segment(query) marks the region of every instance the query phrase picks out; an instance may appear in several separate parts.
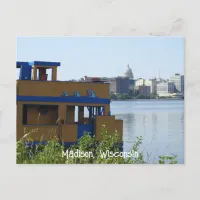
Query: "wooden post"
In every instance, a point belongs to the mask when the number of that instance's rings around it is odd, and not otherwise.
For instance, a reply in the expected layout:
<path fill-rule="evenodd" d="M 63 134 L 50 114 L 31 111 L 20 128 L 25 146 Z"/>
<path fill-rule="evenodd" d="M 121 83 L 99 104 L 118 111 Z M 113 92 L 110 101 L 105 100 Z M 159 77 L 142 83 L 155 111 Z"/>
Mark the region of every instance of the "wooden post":
<path fill-rule="evenodd" d="M 37 66 L 34 65 L 33 68 L 33 77 L 32 75 L 33 79 L 33 80 L 37 80 Z"/>
<path fill-rule="evenodd" d="M 55 66 L 56 67 L 52 67 L 52 81 L 56 81 L 57 79 L 57 67 Z"/>
<path fill-rule="evenodd" d="M 104 105 L 104 115 L 108 115 L 110 111 L 110 105 L 106 105 L 105 107 Z"/>

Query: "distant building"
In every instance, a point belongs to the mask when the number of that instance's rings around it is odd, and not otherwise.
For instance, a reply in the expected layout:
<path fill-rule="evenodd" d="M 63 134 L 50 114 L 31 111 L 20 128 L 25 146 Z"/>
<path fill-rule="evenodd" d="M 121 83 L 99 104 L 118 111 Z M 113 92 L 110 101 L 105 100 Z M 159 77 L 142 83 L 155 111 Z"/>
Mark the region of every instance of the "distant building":
<path fill-rule="evenodd" d="M 141 86 L 145 85 L 145 79 L 141 78 L 140 78 L 135 81 L 135 85 L 136 89 L 139 89 L 139 86 Z"/>
<path fill-rule="evenodd" d="M 91 77 L 85 76 L 84 79 L 85 77 L 85 82 L 105 82 L 103 83 L 108 82 L 108 78 L 106 77 Z"/>
<path fill-rule="evenodd" d="M 184 93 L 184 75 L 181 75 L 177 73 L 175 74 L 174 75 L 170 77 L 169 81 L 174 83 L 175 87 L 175 92 L 179 93 L 177 92 Z"/>
<path fill-rule="evenodd" d="M 153 79 L 145 80 L 145 84 L 146 86 L 150 86 L 150 92 L 154 94 L 158 93 L 157 92 L 157 87 L 156 78 Z"/>
<path fill-rule="evenodd" d="M 116 85 L 116 78 L 109 78 L 108 81 L 110 84 L 110 92 L 116 93 L 116 88 L 117 90 Z"/>
<path fill-rule="evenodd" d="M 129 89 L 132 90 L 134 89 L 135 85 L 135 80 L 133 79 L 129 79 Z"/>
<path fill-rule="evenodd" d="M 135 85 L 135 81 L 137 80 L 131 79 L 129 81 L 131 85 Z"/>
<path fill-rule="evenodd" d="M 116 77 L 116 93 L 128 94 L 129 92 L 129 90 L 130 82 L 128 77 Z"/>
<path fill-rule="evenodd" d="M 164 97 L 170 96 L 170 94 L 175 93 L 175 87 L 173 82 L 163 82 L 158 84 L 157 85 L 157 93 L 159 97 L 163 96 Z"/>
<path fill-rule="evenodd" d="M 127 69 L 124 74 L 125 77 L 130 79 L 134 79 L 133 73 L 131 67 L 130 69 L 129 65 L 127 65 Z"/>
<path fill-rule="evenodd" d="M 128 64 L 127 69 L 124 74 L 124 76 L 113 77 L 109 78 L 105 77 L 89 77 L 85 76 L 85 81 L 88 82 L 97 82 L 102 81 L 100 82 L 110 83 L 110 92 L 116 93 L 129 94 L 130 90 L 134 89 L 135 82 L 132 70 Z"/>
<path fill-rule="evenodd" d="M 167 82 L 165 79 L 161 78 L 156 78 L 156 84 L 163 83 L 163 82 Z"/>
<path fill-rule="evenodd" d="M 150 97 L 150 86 L 146 86 L 144 84 L 143 86 L 139 86 L 139 95 L 144 95 L 146 97 Z"/>

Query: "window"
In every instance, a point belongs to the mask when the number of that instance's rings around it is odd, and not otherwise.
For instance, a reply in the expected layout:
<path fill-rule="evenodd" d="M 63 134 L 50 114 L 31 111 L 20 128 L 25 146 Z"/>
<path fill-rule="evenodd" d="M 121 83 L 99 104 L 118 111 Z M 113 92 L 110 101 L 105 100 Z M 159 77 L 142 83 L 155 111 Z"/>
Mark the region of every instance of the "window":
<path fill-rule="evenodd" d="M 22 114 L 23 112 L 22 119 L 22 123 L 25 125 L 51 125 L 55 126 L 57 124 L 58 116 L 58 106 L 56 105 L 23 105 L 23 109 Z"/>

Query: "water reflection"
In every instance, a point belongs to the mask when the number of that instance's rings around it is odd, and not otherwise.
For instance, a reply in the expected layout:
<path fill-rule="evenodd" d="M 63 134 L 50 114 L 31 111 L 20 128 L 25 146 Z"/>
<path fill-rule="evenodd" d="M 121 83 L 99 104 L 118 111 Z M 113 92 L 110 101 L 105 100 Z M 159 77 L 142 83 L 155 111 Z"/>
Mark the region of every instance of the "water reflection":
<path fill-rule="evenodd" d="M 136 136 L 143 136 L 143 143 L 140 148 L 144 151 L 145 158 L 147 159 L 152 163 L 156 162 L 159 155 L 165 155 L 173 153 L 179 155 L 178 159 L 179 163 L 184 163 L 184 101 L 180 100 L 160 101 L 153 101 L 122 101 L 112 102 L 111 106 L 112 114 L 116 115 L 116 118 L 122 118 L 124 121 L 124 126 L 123 128 L 124 134 L 123 138 L 124 142 L 124 150 L 127 151 L 131 149 L 134 142 Z M 150 159 L 147 153 L 152 154 Z"/>

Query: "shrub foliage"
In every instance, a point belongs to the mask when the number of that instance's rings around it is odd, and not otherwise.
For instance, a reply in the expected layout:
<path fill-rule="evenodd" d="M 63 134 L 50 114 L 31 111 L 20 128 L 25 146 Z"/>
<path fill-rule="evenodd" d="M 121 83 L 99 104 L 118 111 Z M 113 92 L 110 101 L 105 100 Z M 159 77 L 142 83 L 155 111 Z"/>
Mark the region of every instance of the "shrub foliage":
<path fill-rule="evenodd" d="M 119 134 L 116 132 L 112 133 L 108 133 L 107 129 L 104 126 L 102 129 L 102 140 L 97 142 L 97 139 L 89 133 L 87 131 L 77 142 L 77 143 L 69 147 L 65 147 L 64 144 L 60 143 L 57 138 L 53 138 L 44 145 L 41 141 L 38 145 L 34 146 L 32 142 L 31 146 L 30 144 L 32 140 L 30 136 L 25 137 L 17 142 L 17 164 L 149 164 L 144 161 L 143 154 L 139 149 L 139 148 L 142 143 L 142 137 L 137 137 L 132 148 L 132 152 L 137 153 L 137 156 L 129 156 L 129 157 L 122 155 L 120 140 Z M 177 164 L 176 156 L 159 156 L 158 164 Z M 90 156 L 71 156 L 69 155 L 78 151 L 83 153 L 90 152 Z M 118 156 L 111 156 L 117 153 Z M 109 156 L 105 152 L 110 152 Z M 68 156 L 66 156 L 66 152 L 68 152 Z M 29 144 L 26 143 L 29 142 Z"/>

